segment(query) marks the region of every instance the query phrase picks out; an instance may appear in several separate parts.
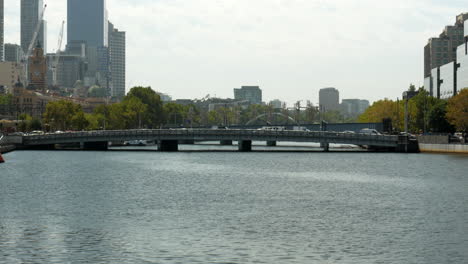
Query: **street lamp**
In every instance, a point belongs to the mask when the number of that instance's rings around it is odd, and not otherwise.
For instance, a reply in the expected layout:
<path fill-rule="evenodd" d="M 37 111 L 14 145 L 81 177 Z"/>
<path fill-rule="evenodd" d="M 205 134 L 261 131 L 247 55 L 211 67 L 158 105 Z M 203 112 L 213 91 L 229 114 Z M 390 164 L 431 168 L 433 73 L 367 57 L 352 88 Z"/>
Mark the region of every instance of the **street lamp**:
<path fill-rule="evenodd" d="M 403 94 L 403 98 L 405 101 L 405 118 L 404 123 L 405 121 L 405 128 L 404 126 L 405 133 L 408 133 L 408 124 L 409 120 L 408 113 L 408 103 L 410 99 L 417 95 L 418 95 L 419 92 L 415 91 L 405 91 Z"/>

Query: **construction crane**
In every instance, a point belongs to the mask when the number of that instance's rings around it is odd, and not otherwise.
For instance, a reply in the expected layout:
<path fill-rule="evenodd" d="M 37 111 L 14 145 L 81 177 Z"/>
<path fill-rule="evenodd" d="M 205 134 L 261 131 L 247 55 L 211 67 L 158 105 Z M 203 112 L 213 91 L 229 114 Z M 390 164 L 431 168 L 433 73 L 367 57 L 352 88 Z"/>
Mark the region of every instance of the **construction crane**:
<path fill-rule="evenodd" d="M 52 73 L 52 84 L 54 87 L 57 86 L 57 70 L 61 53 L 61 48 L 63 39 L 64 31 L 65 21 L 62 21 L 62 24 L 61 29 L 59 34 L 58 45 L 55 55 L 55 56 L 52 61 L 50 69 L 51 69 Z"/>
<path fill-rule="evenodd" d="M 37 40 L 37 37 L 39 33 L 39 31 L 42 25 L 44 16 L 47 6 L 48 5 L 44 5 L 44 7 L 39 17 L 38 22 L 35 29 L 30 43 L 28 49 L 24 55 L 23 53 L 22 65 L 23 63 L 23 80 L 26 87 L 28 84 L 28 65 L 29 57 L 31 56 L 33 48 Z"/>

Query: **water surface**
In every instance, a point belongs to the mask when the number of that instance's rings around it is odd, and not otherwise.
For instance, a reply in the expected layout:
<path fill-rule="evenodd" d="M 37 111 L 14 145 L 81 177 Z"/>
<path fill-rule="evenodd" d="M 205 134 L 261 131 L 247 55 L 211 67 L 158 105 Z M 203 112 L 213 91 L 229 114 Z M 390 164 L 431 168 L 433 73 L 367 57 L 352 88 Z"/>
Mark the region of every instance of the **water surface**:
<path fill-rule="evenodd" d="M 166 153 L 152 152 L 52 152 L 18 151 L 4 155 L 7 163 L 0 165 L 0 263 L 282 263 L 468 263 L 468 156 L 411 154 L 287 152 L 283 153 L 193 152 Z"/>

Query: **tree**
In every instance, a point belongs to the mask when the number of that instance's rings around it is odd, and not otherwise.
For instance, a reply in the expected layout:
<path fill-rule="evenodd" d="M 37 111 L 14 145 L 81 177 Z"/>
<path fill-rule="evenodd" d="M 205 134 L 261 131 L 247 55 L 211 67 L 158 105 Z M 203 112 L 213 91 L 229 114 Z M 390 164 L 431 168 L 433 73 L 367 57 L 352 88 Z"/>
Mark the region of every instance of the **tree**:
<path fill-rule="evenodd" d="M 86 127 L 85 119 L 83 113 L 81 105 L 65 100 L 59 100 L 61 101 L 49 102 L 46 107 L 46 111 L 43 117 L 44 123 L 48 124 L 52 130 L 80 130 Z"/>
<path fill-rule="evenodd" d="M 184 123 L 184 119 L 187 115 L 189 107 L 184 106 L 176 103 L 168 103 L 163 105 L 164 119 L 166 124 L 178 125 Z"/>
<path fill-rule="evenodd" d="M 466 88 L 461 90 L 457 95 L 448 100 L 447 112 L 446 116 L 450 124 L 456 127 L 457 130 L 461 132 L 468 132 L 468 89 Z"/>
<path fill-rule="evenodd" d="M 164 116 L 162 103 L 159 95 L 149 87 L 133 87 L 124 99 L 128 99 L 131 97 L 135 97 L 141 100 L 143 104 L 147 105 L 147 111 L 142 117 L 142 121 L 143 125 L 151 128 L 155 128 L 160 126 L 163 122 Z"/>
<path fill-rule="evenodd" d="M 29 126 L 30 130 L 34 131 L 38 130 L 42 130 L 42 124 L 40 119 L 35 118 L 33 119 L 29 122 Z"/>
<path fill-rule="evenodd" d="M 439 100 L 436 104 L 437 105 L 432 106 L 428 114 L 428 127 L 429 125 L 431 131 L 436 132 L 453 132 L 454 128 L 447 120 L 446 118 L 447 112 L 447 102 L 443 100 Z"/>
<path fill-rule="evenodd" d="M 142 119 L 144 114 L 147 113 L 148 107 L 148 105 L 142 103 L 142 102 L 139 98 L 135 97 L 126 97 L 122 103 L 125 110 L 125 113 L 127 128 L 141 128 L 142 126 Z"/>
<path fill-rule="evenodd" d="M 0 105 L 9 105 L 13 103 L 13 96 L 12 94 L 8 94 L 2 95 L 0 93 Z"/>
<path fill-rule="evenodd" d="M 393 101 L 388 99 L 384 99 L 376 102 L 363 113 L 359 116 L 358 121 L 362 123 L 378 123 L 383 121 L 383 119 L 391 119 L 393 123 L 393 127 L 400 131 L 404 129 L 404 101 Z M 409 108 L 409 115 L 411 121 L 411 116 L 415 115 L 411 113 L 415 107 L 411 105 L 410 101 Z"/>

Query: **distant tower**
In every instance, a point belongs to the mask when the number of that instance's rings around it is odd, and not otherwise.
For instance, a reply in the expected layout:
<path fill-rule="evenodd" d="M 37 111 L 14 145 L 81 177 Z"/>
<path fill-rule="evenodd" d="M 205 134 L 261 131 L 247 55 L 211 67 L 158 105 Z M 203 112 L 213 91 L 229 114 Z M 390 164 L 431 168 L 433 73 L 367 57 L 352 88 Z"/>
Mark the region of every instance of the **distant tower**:
<path fill-rule="evenodd" d="M 112 88 L 110 72 L 109 43 L 108 39 L 109 35 L 108 30 L 108 24 L 106 4 L 106 0 L 67 0 L 67 45 L 80 42 L 86 44 L 86 54 L 87 68 L 84 80 L 85 86 L 90 86 L 98 81 L 102 86 L 106 88 L 109 94 L 109 96 Z"/>
<path fill-rule="evenodd" d="M 126 33 L 115 28 L 114 28 L 113 24 L 109 22 L 109 47 L 111 70 L 112 86 L 111 93 L 111 97 L 122 98 L 125 96 L 126 70 Z"/>
<path fill-rule="evenodd" d="M 0 0 L 0 61 L 3 61 L 4 59 L 4 0 Z"/>
<path fill-rule="evenodd" d="M 30 44 L 35 30 L 39 21 L 40 15 L 43 9 L 43 0 L 21 0 L 21 46 L 25 54 Z M 43 21 L 42 25 L 39 30 L 37 38 L 42 44 L 42 46 L 46 51 L 46 39 L 46 21 Z"/>
<path fill-rule="evenodd" d="M 339 92 L 337 89 L 333 88 L 324 88 L 320 90 L 319 95 L 319 100 L 320 110 L 324 112 L 331 111 L 335 111 L 339 110 Z"/>
<path fill-rule="evenodd" d="M 44 51 L 39 41 L 38 41 L 37 45 L 33 52 L 33 53 L 29 60 L 29 88 L 38 91 L 45 92 L 47 85 L 47 71 L 46 58 L 44 55 Z"/>
<path fill-rule="evenodd" d="M 106 4 L 106 0 L 67 0 L 67 43 L 71 43 L 73 41 L 82 41 L 86 42 L 87 46 L 96 47 L 108 47 L 108 24 Z"/>

